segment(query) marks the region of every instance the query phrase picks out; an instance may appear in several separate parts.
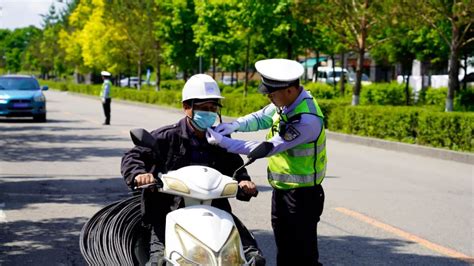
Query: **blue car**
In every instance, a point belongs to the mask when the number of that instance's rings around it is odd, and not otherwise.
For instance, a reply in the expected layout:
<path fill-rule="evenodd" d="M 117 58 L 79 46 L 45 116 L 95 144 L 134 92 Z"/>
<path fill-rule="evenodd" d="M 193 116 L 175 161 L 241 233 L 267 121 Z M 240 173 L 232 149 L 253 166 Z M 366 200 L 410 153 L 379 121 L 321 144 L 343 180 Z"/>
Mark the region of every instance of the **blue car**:
<path fill-rule="evenodd" d="M 42 91 L 49 89 L 46 85 L 42 89 L 35 77 L 24 75 L 4 75 L 0 77 L 0 116 L 11 117 L 33 117 L 34 121 L 41 122 L 46 122 L 46 99 Z"/>

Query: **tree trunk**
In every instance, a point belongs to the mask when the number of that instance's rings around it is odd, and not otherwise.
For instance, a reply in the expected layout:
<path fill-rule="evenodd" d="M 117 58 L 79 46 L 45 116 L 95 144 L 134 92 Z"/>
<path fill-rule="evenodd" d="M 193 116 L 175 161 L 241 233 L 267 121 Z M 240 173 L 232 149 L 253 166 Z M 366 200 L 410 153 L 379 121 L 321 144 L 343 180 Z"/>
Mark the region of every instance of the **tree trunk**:
<path fill-rule="evenodd" d="M 409 81 L 411 73 L 411 70 L 407 75 L 405 87 L 405 91 L 406 103 L 407 106 L 410 105 L 410 94 Z"/>
<path fill-rule="evenodd" d="M 424 61 L 420 61 L 420 68 L 421 84 L 421 90 L 425 90 L 427 86 L 426 85 L 425 78 L 426 70 L 425 72 L 425 67 L 426 65 Z"/>
<path fill-rule="evenodd" d="M 319 50 L 316 51 L 316 56 L 317 58 L 315 66 L 313 66 L 313 71 L 312 76 L 313 74 L 312 80 L 313 82 L 317 82 L 318 76 L 318 68 L 320 64 L 319 60 L 320 54 Z"/>
<path fill-rule="evenodd" d="M 308 80 L 308 76 L 307 72 L 308 74 L 307 62 L 308 64 L 307 59 L 308 59 L 307 54 L 307 49 L 305 49 L 305 57 L 304 61 L 305 59 L 304 63 L 305 61 L 304 68 L 304 80 L 306 84 Z"/>
<path fill-rule="evenodd" d="M 141 54 L 139 57 L 138 64 L 138 68 L 137 72 L 138 78 L 137 90 L 141 90 L 141 74 L 142 68 L 141 70 L 142 64 Z"/>
<path fill-rule="evenodd" d="M 331 54 L 332 66 L 332 70 L 333 70 L 332 72 L 333 76 L 332 74 L 333 82 L 333 89 L 336 90 L 336 82 L 335 77 L 336 79 L 335 65 L 335 61 L 334 54 Z"/>
<path fill-rule="evenodd" d="M 448 73 L 449 77 L 448 82 L 448 89 L 446 101 L 445 112 L 449 112 L 453 111 L 453 104 L 454 96 L 455 92 L 459 90 L 459 81 L 458 77 L 459 73 L 459 64 L 460 66 L 459 59 L 459 29 L 453 25 L 452 30 L 452 36 L 450 48 L 449 68 Z"/>
<path fill-rule="evenodd" d="M 288 31 L 288 35 L 287 50 L 287 59 L 293 60 L 291 59 L 293 59 L 293 55 L 292 38 L 293 32 L 291 29 Z"/>
<path fill-rule="evenodd" d="M 154 44 L 155 44 L 156 62 L 155 70 L 156 72 L 156 80 L 155 89 L 156 91 L 160 91 L 161 75 L 161 68 L 160 70 L 161 65 L 160 54 L 160 45 L 158 41 L 155 41 Z"/>
<path fill-rule="evenodd" d="M 250 33 L 247 38 L 246 56 L 245 63 L 245 81 L 244 88 L 244 97 L 246 97 L 248 93 L 248 72 L 250 48 L 250 46 L 251 38 Z"/>
<path fill-rule="evenodd" d="M 213 67 L 212 76 L 215 81 L 216 71 L 216 58 L 214 50 L 212 53 L 212 63 Z"/>
<path fill-rule="evenodd" d="M 356 74 L 356 78 L 354 87 L 353 91 L 352 104 L 354 106 L 359 105 L 359 101 L 361 88 L 361 81 L 363 64 L 365 49 L 359 49 L 358 57 L 357 59 Z"/>
<path fill-rule="evenodd" d="M 355 85 L 353 90 L 352 105 L 355 106 L 359 104 L 360 93 L 361 89 L 361 81 L 364 58 L 367 33 L 367 19 L 364 14 L 361 19 L 361 23 L 360 28 L 361 30 L 360 35 L 358 38 L 358 56 L 356 70 L 356 78 Z M 369 7 L 369 0 L 364 0 L 364 8 L 366 11 Z"/>
<path fill-rule="evenodd" d="M 341 66 L 342 72 L 341 70 L 340 85 L 340 89 L 341 97 L 345 96 L 344 95 L 345 89 L 345 74 L 343 70 L 344 70 L 344 52 L 341 52 Z"/>
<path fill-rule="evenodd" d="M 155 89 L 156 91 L 160 91 L 161 77 L 161 64 L 159 59 L 157 59 L 156 72 L 156 80 Z"/>
<path fill-rule="evenodd" d="M 463 80 L 462 89 L 465 90 L 467 89 L 467 81 L 466 77 L 468 73 L 467 70 L 468 60 L 468 56 L 467 51 L 464 56 L 464 64 L 463 68 L 464 72 L 464 76 Z"/>

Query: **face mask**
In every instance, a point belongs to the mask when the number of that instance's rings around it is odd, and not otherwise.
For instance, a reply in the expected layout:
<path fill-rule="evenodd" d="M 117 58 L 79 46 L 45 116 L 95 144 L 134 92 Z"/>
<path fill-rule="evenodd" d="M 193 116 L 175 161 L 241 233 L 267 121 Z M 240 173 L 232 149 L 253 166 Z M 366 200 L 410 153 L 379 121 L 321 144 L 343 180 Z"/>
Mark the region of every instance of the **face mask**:
<path fill-rule="evenodd" d="M 193 119 L 191 120 L 194 126 L 203 131 L 207 130 L 206 129 L 211 127 L 215 122 L 217 117 L 217 113 L 213 112 L 205 111 L 195 111 L 194 114 Z"/>

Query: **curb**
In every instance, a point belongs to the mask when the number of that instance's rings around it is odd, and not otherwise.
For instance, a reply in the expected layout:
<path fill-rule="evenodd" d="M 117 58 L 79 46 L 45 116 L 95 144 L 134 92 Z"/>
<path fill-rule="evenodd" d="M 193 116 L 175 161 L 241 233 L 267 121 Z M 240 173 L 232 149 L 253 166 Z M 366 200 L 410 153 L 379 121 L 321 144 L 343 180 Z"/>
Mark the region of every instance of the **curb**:
<path fill-rule="evenodd" d="M 440 159 L 459 162 L 469 164 L 474 164 L 474 153 L 452 151 L 443 149 L 424 146 L 413 144 L 403 143 L 367 137 L 358 136 L 354 135 L 350 135 L 341 133 L 333 132 L 326 130 L 326 134 L 328 137 L 328 139 L 364 145 L 379 148 L 418 155 Z"/>

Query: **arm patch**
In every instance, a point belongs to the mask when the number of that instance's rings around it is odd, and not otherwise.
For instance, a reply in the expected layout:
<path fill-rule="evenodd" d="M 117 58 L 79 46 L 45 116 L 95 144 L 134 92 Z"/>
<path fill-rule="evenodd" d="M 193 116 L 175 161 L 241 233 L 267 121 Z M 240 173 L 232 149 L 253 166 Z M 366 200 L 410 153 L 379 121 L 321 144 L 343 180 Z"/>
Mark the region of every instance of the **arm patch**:
<path fill-rule="evenodd" d="M 297 138 L 301 133 L 296 129 L 292 126 L 290 125 L 288 126 L 287 126 L 286 130 L 283 136 L 283 139 L 286 141 L 291 141 Z"/>

